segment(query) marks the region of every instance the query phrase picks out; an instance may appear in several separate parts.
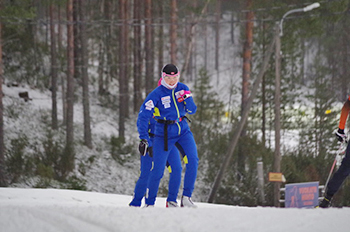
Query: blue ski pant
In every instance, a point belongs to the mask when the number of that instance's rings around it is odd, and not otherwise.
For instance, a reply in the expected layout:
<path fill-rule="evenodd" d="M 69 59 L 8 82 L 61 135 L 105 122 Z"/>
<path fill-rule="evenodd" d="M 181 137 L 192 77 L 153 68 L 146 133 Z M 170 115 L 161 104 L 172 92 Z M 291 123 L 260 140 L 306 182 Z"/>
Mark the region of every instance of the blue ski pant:
<path fill-rule="evenodd" d="M 154 205 L 158 191 L 159 186 L 161 178 L 163 177 L 164 169 L 167 160 L 175 160 L 170 151 L 174 149 L 175 145 L 180 151 L 182 155 L 187 157 L 188 161 L 186 165 L 186 170 L 184 180 L 184 186 L 183 195 L 186 196 L 191 197 L 194 187 L 197 174 L 198 164 L 198 157 L 196 144 L 191 131 L 187 131 L 187 132 L 177 137 L 168 139 L 168 151 L 164 151 L 164 137 L 156 136 L 153 141 L 153 151 L 154 165 L 149 178 L 148 183 L 148 187 L 146 197 L 146 204 L 150 205 Z M 178 190 L 177 188 L 176 195 L 172 195 L 168 197 L 167 201 L 176 201 L 177 197 Z M 179 158 L 176 162 L 181 166 L 181 162 Z M 172 166 L 172 168 L 178 166 L 176 165 Z"/>
<path fill-rule="evenodd" d="M 349 142 L 346 149 L 346 153 L 344 157 L 338 170 L 336 171 L 326 187 L 327 187 L 327 195 L 332 197 L 339 189 L 346 178 L 350 173 L 350 142 Z"/>
<path fill-rule="evenodd" d="M 129 205 L 134 206 L 140 206 L 143 198 L 146 192 L 149 176 L 152 168 L 153 162 L 153 158 L 148 155 L 144 156 L 141 156 L 140 161 L 141 161 L 140 168 L 141 173 L 137 182 L 135 186 L 134 193 L 134 197 Z M 171 199 L 175 198 L 176 199 L 181 181 L 182 168 L 180 158 L 178 150 L 174 147 L 170 152 L 168 163 L 171 169 L 169 183 L 168 198 Z M 180 162 L 180 165 L 177 164 Z"/>

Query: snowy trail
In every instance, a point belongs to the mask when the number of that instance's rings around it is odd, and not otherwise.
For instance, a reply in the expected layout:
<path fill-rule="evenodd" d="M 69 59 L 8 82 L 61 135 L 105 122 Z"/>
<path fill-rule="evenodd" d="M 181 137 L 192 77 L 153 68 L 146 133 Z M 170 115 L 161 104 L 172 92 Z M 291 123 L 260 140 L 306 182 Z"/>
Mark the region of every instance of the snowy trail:
<path fill-rule="evenodd" d="M 198 209 L 181 208 L 173 209 L 165 208 L 165 198 L 158 198 L 155 208 L 132 208 L 127 206 L 132 196 L 68 190 L 46 189 L 34 189 L 0 188 L 0 224 L 1 232 L 20 232 L 24 231 L 47 232 L 71 232 L 75 231 L 88 232 L 126 231 L 131 232 L 150 231 L 165 231 L 169 232 L 180 231 L 199 231 L 203 232 L 232 231 L 262 232 L 281 231 L 319 231 L 349 231 L 350 208 L 310 209 L 290 209 L 266 207 L 246 207 L 230 206 L 202 203 L 197 203 Z"/>

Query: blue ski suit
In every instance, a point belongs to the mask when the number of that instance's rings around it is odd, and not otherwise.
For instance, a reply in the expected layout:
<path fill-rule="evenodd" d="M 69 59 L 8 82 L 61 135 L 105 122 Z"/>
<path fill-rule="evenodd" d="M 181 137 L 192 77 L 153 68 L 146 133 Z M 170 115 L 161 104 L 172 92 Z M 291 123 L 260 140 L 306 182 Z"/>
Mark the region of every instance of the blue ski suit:
<path fill-rule="evenodd" d="M 176 146 L 182 154 L 187 157 L 186 170 L 184 180 L 184 186 L 183 195 L 191 197 L 194 187 L 197 174 L 198 164 L 198 157 L 196 144 L 186 119 L 185 114 L 194 114 L 197 108 L 191 96 L 180 102 L 178 100 L 178 93 L 182 90 L 189 91 L 189 87 L 179 81 L 174 89 L 168 89 L 162 85 L 153 90 L 146 98 L 140 109 L 137 121 L 137 125 L 140 139 L 146 139 L 153 144 L 153 159 L 154 165 L 149 177 L 146 198 L 146 204 L 150 205 L 154 205 L 158 190 L 160 181 L 163 176 L 165 164 L 168 159 L 173 159 L 172 154 L 169 152 Z M 159 116 L 154 117 L 157 122 L 155 126 L 155 138 L 151 141 L 148 132 L 147 123 L 154 113 L 155 107 L 159 110 Z"/>
<path fill-rule="evenodd" d="M 168 197 L 167 201 L 176 201 L 177 196 L 179 187 L 181 183 L 181 176 L 182 168 L 178 150 L 174 147 L 170 152 L 171 154 L 168 159 L 166 167 L 168 167 L 170 175 L 168 191 Z M 139 157 L 141 161 L 140 170 L 141 172 L 138 180 L 135 185 L 134 194 L 133 198 L 129 205 L 131 206 L 135 206 L 139 207 L 146 192 L 149 177 L 152 167 L 153 159 L 148 153 L 144 156 Z M 154 128 L 156 121 L 153 119 L 151 119 L 148 124 L 150 140 L 153 141 L 154 132 Z"/>

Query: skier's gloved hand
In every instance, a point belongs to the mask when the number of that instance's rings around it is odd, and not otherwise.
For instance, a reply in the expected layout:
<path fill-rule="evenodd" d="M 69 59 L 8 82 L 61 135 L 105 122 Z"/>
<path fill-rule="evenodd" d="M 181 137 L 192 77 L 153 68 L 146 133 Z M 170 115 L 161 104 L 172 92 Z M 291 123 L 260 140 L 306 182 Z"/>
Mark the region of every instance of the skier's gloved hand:
<path fill-rule="evenodd" d="M 182 90 L 176 93 L 177 100 L 178 102 L 182 102 L 186 99 L 192 96 L 191 92 L 186 90 Z"/>
<path fill-rule="evenodd" d="M 141 140 L 139 144 L 139 153 L 140 151 L 141 156 L 145 156 L 147 152 L 149 145 L 149 144 L 147 140 L 148 139 L 141 139 Z"/>
<path fill-rule="evenodd" d="M 347 138 L 347 136 L 345 134 L 343 129 L 338 129 L 335 133 L 336 136 L 339 142 L 345 142 Z"/>

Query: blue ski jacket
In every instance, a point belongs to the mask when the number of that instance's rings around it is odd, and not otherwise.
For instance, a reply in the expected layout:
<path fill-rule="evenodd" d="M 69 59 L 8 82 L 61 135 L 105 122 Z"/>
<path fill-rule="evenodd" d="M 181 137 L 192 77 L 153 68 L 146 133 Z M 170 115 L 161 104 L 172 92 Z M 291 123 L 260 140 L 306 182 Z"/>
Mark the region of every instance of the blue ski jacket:
<path fill-rule="evenodd" d="M 186 113 L 190 114 L 194 114 L 197 108 L 194 102 L 192 97 L 188 97 L 183 101 L 179 102 L 178 99 L 180 90 L 189 91 L 188 86 L 178 81 L 177 87 L 173 89 L 169 89 L 161 85 L 152 91 L 147 97 L 141 107 L 140 110 L 137 121 L 137 126 L 139 134 L 139 139 L 147 139 L 150 144 L 151 142 L 149 137 L 148 124 L 150 120 L 154 113 L 154 118 L 162 120 L 172 121 L 174 122 L 167 126 L 168 139 L 174 138 L 183 134 L 190 130 L 187 121 L 183 119 Z M 164 136 L 164 123 L 156 123 L 154 131 L 155 136 Z"/>

